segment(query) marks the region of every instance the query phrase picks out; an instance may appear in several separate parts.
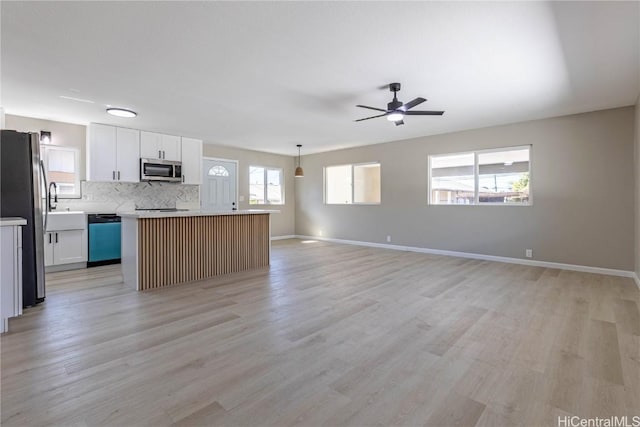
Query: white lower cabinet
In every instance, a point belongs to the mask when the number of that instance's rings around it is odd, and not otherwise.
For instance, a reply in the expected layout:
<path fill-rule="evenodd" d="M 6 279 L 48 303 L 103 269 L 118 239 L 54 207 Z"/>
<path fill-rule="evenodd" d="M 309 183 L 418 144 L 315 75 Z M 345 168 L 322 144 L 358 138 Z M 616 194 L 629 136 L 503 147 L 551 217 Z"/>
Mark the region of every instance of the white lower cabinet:
<path fill-rule="evenodd" d="M 81 268 L 87 265 L 76 265 L 80 263 L 86 263 L 88 258 L 87 225 L 87 215 L 83 212 L 57 212 L 53 213 L 49 213 L 47 231 L 44 236 L 45 267 L 50 267 L 57 266 L 48 270 L 51 271 L 57 271 L 66 269 Z M 55 268 L 60 265 L 62 268 Z"/>
<path fill-rule="evenodd" d="M 1 260 L 0 279 L 0 332 L 6 332 L 8 328 L 8 319 L 22 314 L 22 225 L 6 225 L 2 224 L 0 228 L 0 239 L 1 243 L 0 250 L 2 254 Z M 24 224 L 27 222 L 23 220 Z"/>
<path fill-rule="evenodd" d="M 45 266 L 79 263 L 87 261 L 87 247 L 86 230 L 67 230 L 50 232 L 45 234 Z"/>
<path fill-rule="evenodd" d="M 54 242 L 55 232 L 45 233 L 45 237 L 44 252 L 45 256 L 44 258 L 45 266 L 49 266 L 53 265 L 54 261 Z"/>
<path fill-rule="evenodd" d="M 64 264 L 80 262 L 87 262 L 85 230 L 69 230 L 67 231 L 63 231 L 55 232 L 56 241 L 54 249 L 53 260 L 54 264 Z"/>

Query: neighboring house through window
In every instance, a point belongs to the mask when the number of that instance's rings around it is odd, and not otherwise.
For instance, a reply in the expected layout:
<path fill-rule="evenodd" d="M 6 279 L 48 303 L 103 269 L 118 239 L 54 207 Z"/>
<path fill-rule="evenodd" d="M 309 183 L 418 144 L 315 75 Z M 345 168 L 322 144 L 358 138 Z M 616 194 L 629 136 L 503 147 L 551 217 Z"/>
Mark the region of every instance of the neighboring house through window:
<path fill-rule="evenodd" d="M 531 193 L 530 146 L 518 147 L 504 148 L 462 153 L 435 155 L 429 156 L 429 203 L 436 205 L 531 205 Z"/>

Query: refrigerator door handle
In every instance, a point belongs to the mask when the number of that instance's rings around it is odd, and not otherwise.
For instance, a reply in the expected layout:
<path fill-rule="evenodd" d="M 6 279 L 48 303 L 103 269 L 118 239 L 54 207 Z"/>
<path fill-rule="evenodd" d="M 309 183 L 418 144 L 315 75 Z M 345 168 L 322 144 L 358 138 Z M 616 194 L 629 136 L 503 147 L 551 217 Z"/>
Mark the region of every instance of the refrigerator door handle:
<path fill-rule="evenodd" d="M 41 159 L 40 162 L 40 166 L 42 174 L 42 178 L 44 182 L 45 194 L 45 199 L 47 203 L 47 205 L 43 212 L 45 212 L 43 226 L 45 233 L 47 229 L 48 219 L 48 210 L 49 212 L 48 205 L 48 195 L 49 197 L 48 190 L 48 185 L 45 170 L 44 163 Z"/>

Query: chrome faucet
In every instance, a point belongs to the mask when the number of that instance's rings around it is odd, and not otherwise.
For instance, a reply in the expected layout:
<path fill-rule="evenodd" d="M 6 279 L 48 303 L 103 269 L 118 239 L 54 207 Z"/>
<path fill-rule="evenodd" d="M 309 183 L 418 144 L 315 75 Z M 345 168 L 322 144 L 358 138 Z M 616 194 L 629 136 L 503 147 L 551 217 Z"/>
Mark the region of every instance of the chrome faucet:
<path fill-rule="evenodd" d="M 49 185 L 47 198 L 48 200 L 48 211 L 51 211 L 56 209 L 57 207 L 58 197 L 57 193 L 58 187 L 56 183 L 52 181 Z M 52 196 L 53 195 L 54 199 L 53 201 L 56 205 L 52 204 Z M 52 188 L 53 186 L 53 190 L 52 192 Z"/>

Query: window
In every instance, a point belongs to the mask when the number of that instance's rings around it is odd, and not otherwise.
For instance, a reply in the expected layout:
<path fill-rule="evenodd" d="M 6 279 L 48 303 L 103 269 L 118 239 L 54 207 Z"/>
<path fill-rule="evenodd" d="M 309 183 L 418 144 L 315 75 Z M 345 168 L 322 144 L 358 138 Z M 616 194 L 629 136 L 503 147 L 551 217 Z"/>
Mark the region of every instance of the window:
<path fill-rule="evenodd" d="M 283 170 L 280 168 L 273 168 L 257 166 L 250 166 L 249 171 L 250 196 L 249 201 L 250 204 L 284 204 L 283 177 Z"/>
<path fill-rule="evenodd" d="M 331 166 L 325 168 L 325 204 L 380 204 L 381 200 L 381 192 L 380 163 L 365 163 L 361 164 Z"/>
<path fill-rule="evenodd" d="M 80 198 L 79 151 L 77 148 L 42 144 L 41 147 L 41 155 L 45 170 L 47 183 L 55 182 L 57 185 L 58 198 Z"/>
<path fill-rule="evenodd" d="M 429 170 L 430 188 L 429 203 L 434 204 L 465 204 L 530 205 L 530 146 L 453 154 L 429 156 Z"/>
<path fill-rule="evenodd" d="M 215 165 L 217 166 L 213 166 L 209 169 L 208 174 L 210 176 L 218 176 L 227 177 L 229 176 L 229 172 L 225 167 L 220 165 Z"/>

